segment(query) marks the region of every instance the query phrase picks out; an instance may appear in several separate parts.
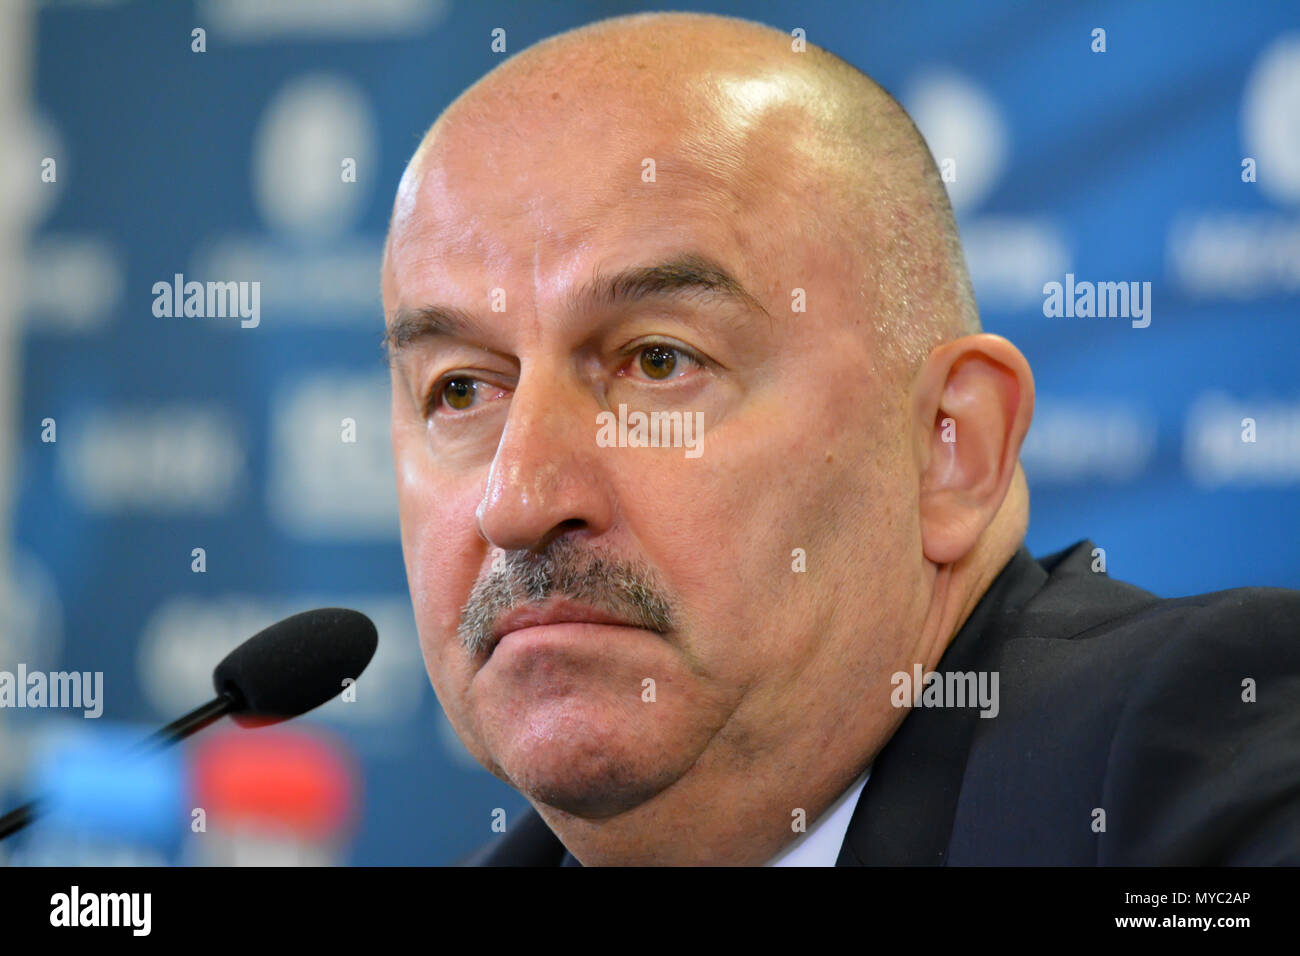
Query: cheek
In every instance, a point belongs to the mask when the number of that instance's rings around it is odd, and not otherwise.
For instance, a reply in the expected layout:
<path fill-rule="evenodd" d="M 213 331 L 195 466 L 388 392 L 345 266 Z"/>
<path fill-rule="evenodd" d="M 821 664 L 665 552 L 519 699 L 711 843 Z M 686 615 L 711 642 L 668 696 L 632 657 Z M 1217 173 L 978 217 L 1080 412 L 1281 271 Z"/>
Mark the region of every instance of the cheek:
<path fill-rule="evenodd" d="M 679 602 L 685 643 L 700 672 L 727 684 L 748 685 L 768 671 L 781 669 L 777 661 L 800 653 L 786 622 L 799 618 L 799 608 L 787 606 L 793 578 L 791 551 L 796 547 L 817 550 L 809 536 L 816 533 L 817 500 L 826 497 L 813 454 L 824 456 L 825 436 L 801 423 L 774 429 L 780 410 L 763 403 L 707 432 L 699 459 L 665 458 L 670 452 L 648 452 L 624 459 L 618 481 L 621 511 L 638 548 L 664 576 Z"/>
<path fill-rule="evenodd" d="M 432 463 L 421 433 L 402 437 L 395 429 L 394 442 L 402 547 L 420 648 L 433 689 L 451 725 L 472 755 L 491 771 L 496 772 L 494 762 L 481 746 L 478 726 L 466 697 L 472 674 L 469 661 L 455 636 L 461 611 L 485 560 L 486 546 L 476 532 L 475 513 L 487 475 L 449 475 Z"/>
<path fill-rule="evenodd" d="M 431 676 L 437 688 L 444 665 L 462 662 L 456 635 L 460 612 L 480 571 L 487 547 L 475 530 L 475 512 L 481 493 L 481 483 L 461 474 L 453 479 L 432 465 L 422 447 L 397 445 L 396 468 L 403 554 L 421 647 Z"/>
<path fill-rule="evenodd" d="M 706 434 L 701 458 L 671 462 L 624 478 L 621 486 L 638 492 L 621 496 L 628 523 L 648 558 L 667 575 L 682 604 L 691 652 L 710 676 L 746 684 L 791 668 L 815 653 L 825 638 L 822 628 L 839 601 L 861 601 L 875 534 L 887 533 L 891 523 L 878 506 L 881 451 L 865 428 L 848 426 L 842 403 L 869 400 L 840 388 L 824 408 L 807 408 L 795 417 L 778 394 L 755 403 Z"/>

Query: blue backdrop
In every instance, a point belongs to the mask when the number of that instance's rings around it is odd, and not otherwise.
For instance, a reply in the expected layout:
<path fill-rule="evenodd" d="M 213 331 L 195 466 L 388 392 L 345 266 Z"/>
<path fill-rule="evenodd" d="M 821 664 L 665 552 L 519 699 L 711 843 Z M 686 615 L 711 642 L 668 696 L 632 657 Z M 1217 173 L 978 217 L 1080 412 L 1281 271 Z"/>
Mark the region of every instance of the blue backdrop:
<path fill-rule="evenodd" d="M 171 719 L 203 699 L 212 665 L 233 644 L 281 616 L 312 605 L 357 606 L 379 623 L 382 649 L 352 706 L 335 701 L 310 718 L 359 761 L 362 815 L 344 859 L 358 864 L 447 862 L 490 838 L 490 811 L 525 803 L 466 756 L 441 714 L 418 653 L 398 537 L 378 286 L 379 252 L 396 183 L 423 130 L 452 98 L 498 62 L 490 31 L 504 28 L 508 52 L 593 19 L 644 7 L 631 3 L 209 2 L 42 5 L 33 20 L 29 123 L 16 155 L 58 161 L 55 182 L 29 177 L 14 407 L 12 569 L 0 665 L 104 671 L 104 720 L 147 724 Z M 1300 587 L 1300 386 L 1296 375 L 1300 281 L 1300 7 L 1293 3 L 800 3 L 684 3 L 687 8 L 747 16 L 793 31 L 864 68 L 904 102 L 947 167 L 985 327 L 1012 339 L 1032 363 L 1039 410 L 1024 457 L 1033 499 L 1029 544 L 1038 555 L 1089 536 L 1106 549 L 1109 573 L 1169 596 L 1251 584 Z M 155 317 L 153 287 L 176 276 L 261 281 L 260 323 Z M 1045 316 L 1043 284 L 1069 275 L 1081 282 L 1150 282 L 1150 322 Z M 0 711 L 0 741 L 14 756 L 57 715 Z M 10 803 L 25 778 L 23 759 L 0 760 L 0 796 Z M 356 181 L 340 188 L 340 157 L 355 160 Z M 341 419 L 356 421 L 356 442 L 340 442 Z M 41 440 L 51 418 L 58 440 Z"/>

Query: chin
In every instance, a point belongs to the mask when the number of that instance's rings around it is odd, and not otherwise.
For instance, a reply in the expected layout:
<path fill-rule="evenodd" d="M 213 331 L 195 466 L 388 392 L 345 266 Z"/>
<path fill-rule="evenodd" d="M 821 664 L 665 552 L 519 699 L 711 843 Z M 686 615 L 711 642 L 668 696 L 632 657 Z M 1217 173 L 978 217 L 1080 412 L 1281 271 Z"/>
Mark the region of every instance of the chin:
<path fill-rule="evenodd" d="M 578 817 L 597 819 L 617 815 L 645 803 L 676 780 L 694 762 L 689 759 L 675 760 L 673 743 L 654 734 L 655 728 L 643 718 L 632 725 L 626 715 L 569 715 L 529 713 L 525 724 L 513 733 L 508 732 L 491 751 L 511 784 L 528 798 Z"/>

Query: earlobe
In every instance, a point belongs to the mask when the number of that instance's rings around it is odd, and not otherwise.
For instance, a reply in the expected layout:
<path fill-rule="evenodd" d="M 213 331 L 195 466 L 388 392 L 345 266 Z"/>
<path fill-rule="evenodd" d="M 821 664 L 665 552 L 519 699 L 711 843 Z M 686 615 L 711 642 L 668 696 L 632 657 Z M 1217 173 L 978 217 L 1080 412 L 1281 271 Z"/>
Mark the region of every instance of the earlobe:
<path fill-rule="evenodd" d="M 1016 470 L 1020 449 L 1029 426 L 1033 407 L 1033 379 L 1027 362 L 1017 348 L 1002 337 L 983 333 L 954 340 L 934 350 L 917 376 L 913 391 L 914 424 L 920 461 L 919 508 L 923 550 L 927 559 L 938 565 L 954 564 L 971 551 L 997 515 Z"/>

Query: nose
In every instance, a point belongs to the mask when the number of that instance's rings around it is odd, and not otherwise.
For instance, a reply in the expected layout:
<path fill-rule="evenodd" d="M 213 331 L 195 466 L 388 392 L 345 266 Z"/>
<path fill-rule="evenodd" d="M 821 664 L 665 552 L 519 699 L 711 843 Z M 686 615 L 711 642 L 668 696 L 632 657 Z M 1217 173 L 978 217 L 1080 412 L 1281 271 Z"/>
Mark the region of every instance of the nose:
<path fill-rule="evenodd" d="M 476 516 L 479 534 L 490 544 L 505 550 L 543 551 L 556 537 L 582 530 L 596 537 L 609 529 L 615 510 L 605 456 L 618 450 L 597 447 L 597 405 L 580 385 L 547 372 L 519 379 Z"/>

